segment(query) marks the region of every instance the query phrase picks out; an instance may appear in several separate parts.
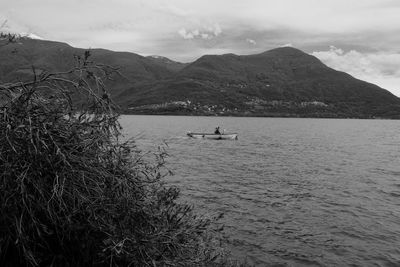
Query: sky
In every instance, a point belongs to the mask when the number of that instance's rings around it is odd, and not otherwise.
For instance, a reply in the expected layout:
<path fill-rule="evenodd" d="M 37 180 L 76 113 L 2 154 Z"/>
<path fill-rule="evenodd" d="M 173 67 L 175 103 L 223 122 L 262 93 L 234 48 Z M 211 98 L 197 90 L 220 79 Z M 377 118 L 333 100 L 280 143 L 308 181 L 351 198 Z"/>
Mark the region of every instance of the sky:
<path fill-rule="evenodd" d="M 292 46 L 317 57 L 330 67 L 350 74 L 359 79 L 376 84 L 400 97 L 400 0 L 211 0 L 47 0 L 0 0 L 0 31 L 9 31 L 44 39 L 65 42 L 75 47 L 88 48 L 104 48 L 117 51 L 127 51 L 145 55 L 161 55 L 177 61 L 190 62 L 205 54 L 216 54 L 233 53 L 241 55 L 259 53 L 281 46 Z"/>

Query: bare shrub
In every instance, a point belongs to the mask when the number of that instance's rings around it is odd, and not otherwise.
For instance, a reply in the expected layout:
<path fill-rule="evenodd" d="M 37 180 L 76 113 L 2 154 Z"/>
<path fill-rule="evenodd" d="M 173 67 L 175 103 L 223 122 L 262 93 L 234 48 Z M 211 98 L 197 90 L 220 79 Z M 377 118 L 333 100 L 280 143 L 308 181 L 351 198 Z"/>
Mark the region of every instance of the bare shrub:
<path fill-rule="evenodd" d="M 0 266 L 176 266 L 223 266 L 231 264 L 224 256 L 224 252 L 210 227 L 210 220 L 198 217 L 190 206 L 178 203 L 179 189 L 162 184 L 164 153 L 160 153 L 154 162 L 145 161 L 131 142 L 121 142 L 117 108 L 111 101 L 103 83 L 115 69 L 89 61 L 90 51 L 82 56 L 76 56 L 76 66 L 69 71 L 60 73 L 35 72 L 33 81 L 0 85 Z M 77 96 L 86 99 L 84 106 L 75 106 L 73 100 Z"/>

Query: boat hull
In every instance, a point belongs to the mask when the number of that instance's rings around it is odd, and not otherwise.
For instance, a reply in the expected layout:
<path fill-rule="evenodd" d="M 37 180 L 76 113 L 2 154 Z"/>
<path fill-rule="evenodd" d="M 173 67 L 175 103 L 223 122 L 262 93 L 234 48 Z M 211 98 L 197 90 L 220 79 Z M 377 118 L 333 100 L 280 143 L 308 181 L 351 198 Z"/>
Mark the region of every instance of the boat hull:
<path fill-rule="evenodd" d="M 236 133 L 227 133 L 221 134 L 203 133 L 196 133 L 188 132 L 187 134 L 189 137 L 201 139 L 221 140 L 237 140 L 238 138 L 238 134 Z"/>

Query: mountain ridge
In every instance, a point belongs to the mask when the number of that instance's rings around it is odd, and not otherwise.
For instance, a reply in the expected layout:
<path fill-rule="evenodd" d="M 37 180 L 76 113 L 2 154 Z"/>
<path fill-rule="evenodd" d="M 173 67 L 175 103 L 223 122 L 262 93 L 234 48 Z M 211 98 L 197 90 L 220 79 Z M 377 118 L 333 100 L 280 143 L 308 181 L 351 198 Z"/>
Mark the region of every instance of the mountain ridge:
<path fill-rule="evenodd" d="M 246 116 L 285 116 L 318 117 L 400 118 L 400 99 L 388 91 L 370 83 L 359 80 L 346 73 L 329 68 L 318 59 L 298 49 L 290 47 L 282 47 L 251 55 L 224 54 L 220 55 L 205 55 L 190 63 L 182 63 L 160 56 L 144 56 L 128 52 L 116 52 L 104 49 L 90 49 L 94 61 L 117 67 L 123 76 L 108 84 L 112 98 L 120 105 L 125 113 L 156 114 L 221 115 Z M 53 71 L 65 70 L 74 65 L 74 55 L 84 53 L 85 49 L 75 48 L 65 43 L 25 38 L 16 44 L 0 47 L 0 81 L 22 80 L 32 78 L 31 67 Z"/>

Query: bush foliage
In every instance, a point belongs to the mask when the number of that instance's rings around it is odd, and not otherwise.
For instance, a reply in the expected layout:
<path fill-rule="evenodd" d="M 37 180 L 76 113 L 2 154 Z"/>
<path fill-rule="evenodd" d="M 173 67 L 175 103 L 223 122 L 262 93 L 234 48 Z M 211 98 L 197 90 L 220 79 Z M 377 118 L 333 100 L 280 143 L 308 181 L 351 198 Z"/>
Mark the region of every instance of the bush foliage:
<path fill-rule="evenodd" d="M 106 91 L 102 80 L 109 78 L 113 69 L 89 61 L 90 52 L 76 58 L 76 66 L 71 70 L 60 73 L 37 72 L 33 68 L 34 78 L 29 82 L 0 85 L 0 262 L 1 266 L 192 266 L 220 266 L 229 264 L 210 227 L 210 220 L 198 217 L 190 206 L 178 202 L 179 189 L 162 184 L 164 152 L 158 153 L 154 162 L 146 161 L 131 142 L 122 142 L 117 110 Z M 87 99 L 85 106 L 77 107 L 72 103 L 76 94 Z"/>

